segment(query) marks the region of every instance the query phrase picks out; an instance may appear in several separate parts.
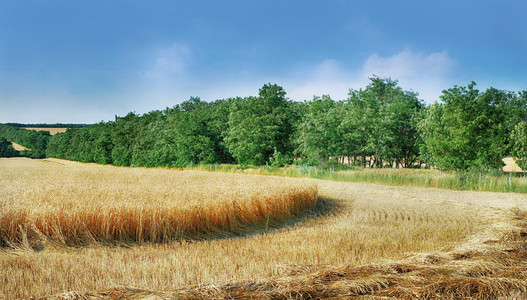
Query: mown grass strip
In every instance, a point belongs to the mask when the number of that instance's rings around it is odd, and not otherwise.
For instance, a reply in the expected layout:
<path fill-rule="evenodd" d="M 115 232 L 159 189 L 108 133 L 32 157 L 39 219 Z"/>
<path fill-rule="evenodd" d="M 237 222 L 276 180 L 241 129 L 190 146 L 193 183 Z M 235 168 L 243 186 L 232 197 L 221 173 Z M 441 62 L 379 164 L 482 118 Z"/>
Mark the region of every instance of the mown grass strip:
<path fill-rule="evenodd" d="M 238 173 L 295 177 L 303 177 L 346 182 L 362 182 L 383 184 L 399 186 L 429 187 L 456 190 L 465 190 L 499 192 L 527 193 L 527 173 L 504 173 L 499 171 L 473 170 L 460 172 L 425 169 L 376 169 L 340 166 L 341 167 L 327 167 L 300 165 L 292 165 L 279 168 L 266 166 L 216 165 L 195 165 L 184 168 L 189 170 L 216 171 L 234 173 Z"/>

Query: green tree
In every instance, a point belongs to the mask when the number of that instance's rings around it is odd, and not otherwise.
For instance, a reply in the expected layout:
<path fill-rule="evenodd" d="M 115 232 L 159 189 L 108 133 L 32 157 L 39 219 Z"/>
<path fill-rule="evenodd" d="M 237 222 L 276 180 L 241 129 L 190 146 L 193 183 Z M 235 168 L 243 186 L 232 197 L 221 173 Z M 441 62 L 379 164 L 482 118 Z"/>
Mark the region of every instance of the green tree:
<path fill-rule="evenodd" d="M 211 107 L 207 102 L 201 101 L 199 98 L 193 97 L 190 100 L 183 102 L 180 106 L 183 112 L 178 123 L 174 127 L 176 137 L 177 165 L 187 165 L 191 163 L 213 163 L 219 161 L 217 155 L 212 134 L 209 129 L 209 124 L 211 116 Z"/>
<path fill-rule="evenodd" d="M 111 136 L 111 125 L 102 122 L 86 128 L 89 130 L 92 142 L 91 149 L 93 162 L 100 164 L 112 164 L 112 158 L 111 154 L 113 147 Z"/>
<path fill-rule="evenodd" d="M 506 111 L 506 115 L 504 123 L 505 128 L 509 135 L 509 140 L 507 142 L 507 152 L 513 152 L 512 149 L 513 143 L 510 139 L 512 139 L 512 132 L 516 130 L 515 128 L 519 123 L 523 122 L 527 122 L 527 90 L 516 93 L 508 92 L 503 92 L 507 95 L 506 103 L 504 110 Z"/>
<path fill-rule="evenodd" d="M 117 117 L 113 124 L 112 137 L 112 142 L 114 145 L 111 153 L 113 165 L 122 166 L 130 166 L 132 161 L 133 147 L 136 141 L 136 137 L 138 136 L 139 130 L 144 129 L 139 122 L 139 116 L 134 113 L 130 112 L 126 117 Z"/>
<path fill-rule="evenodd" d="M 511 134 L 512 148 L 512 154 L 517 158 L 516 162 L 521 169 L 525 171 L 527 170 L 527 122 L 522 121 L 517 124 Z"/>
<path fill-rule="evenodd" d="M 324 95 L 321 97 L 316 97 L 307 103 L 308 107 L 307 113 L 303 116 L 302 121 L 299 125 L 297 135 L 297 140 L 299 152 L 310 159 L 318 162 L 327 163 L 330 157 L 336 157 L 342 152 L 343 140 L 339 127 L 341 123 L 341 118 L 339 108 L 340 104 L 331 99 L 329 95 Z"/>
<path fill-rule="evenodd" d="M 387 159 L 395 162 L 396 166 L 400 166 L 407 168 L 413 165 L 419 158 L 419 154 L 420 135 L 418 131 L 418 124 L 423 115 L 424 105 L 417 97 L 416 93 L 409 91 L 403 91 L 397 88 L 397 92 L 394 96 L 391 102 L 389 102 L 385 110 L 385 116 L 388 120 L 391 135 L 393 137 L 389 146 L 391 148 L 390 155 Z"/>
<path fill-rule="evenodd" d="M 231 106 L 234 100 L 235 99 L 222 99 L 210 103 L 208 111 L 208 120 L 207 124 L 208 130 L 208 134 L 213 144 L 216 154 L 217 162 L 226 163 L 233 163 L 234 159 L 230 152 L 229 152 L 224 138 L 228 135 L 229 127 L 229 117 Z"/>
<path fill-rule="evenodd" d="M 290 101 L 285 97 L 286 93 L 283 88 L 275 84 L 264 84 L 264 86 L 260 89 L 258 97 L 254 97 L 240 98 L 233 102 L 232 106 L 232 110 L 229 115 L 229 127 L 225 141 L 230 153 L 240 164 L 251 164 L 260 165 L 270 161 L 270 159 L 273 155 L 288 154 L 292 153 L 292 143 L 290 138 L 292 133 L 292 127 L 290 121 L 289 105 Z"/>
<path fill-rule="evenodd" d="M 17 151 L 13 149 L 11 142 L 3 138 L 0 138 L 0 157 L 13 157 L 18 156 L 18 152 Z"/>
<path fill-rule="evenodd" d="M 0 137 L 19 144 L 32 150 L 24 151 L 20 152 L 21 155 L 26 156 L 33 158 L 45 158 L 45 152 L 50 136 L 49 131 L 42 131 L 28 130 L 21 128 L 11 126 L 7 125 L 0 125 Z"/>
<path fill-rule="evenodd" d="M 355 90 L 350 90 L 349 97 L 343 107 L 344 111 L 342 122 L 340 126 L 343 136 L 345 147 L 344 151 L 350 157 L 360 157 L 362 165 L 382 167 L 386 163 L 395 163 L 399 166 L 408 167 L 415 162 L 419 155 L 418 146 L 419 135 L 417 129 L 417 122 L 424 106 L 418 98 L 416 93 L 404 90 L 398 86 L 398 82 L 389 78 L 385 79 L 373 76 L 370 83 L 365 89 Z M 368 163 L 367 157 L 371 158 Z"/>
<path fill-rule="evenodd" d="M 54 135 L 50 138 L 46 151 L 46 156 L 48 157 L 61 158 L 65 158 L 65 148 L 66 142 L 64 141 L 66 137 L 66 133 L 62 133 Z"/>
<path fill-rule="evenodd" d="M 443 103 L 435 104 L 428 109 L 425 117 L 420 124 L 423 140 L 422 150 L 430 163 L 442 169 L 464 170 L 473 167 L 487 167 L 498 168 L 503 165 L 502 158 L 507 154 L 507 146 L 510 134 L 508 133 L 506 124 L 508 116 L 507 111 L 510 98 L 509 93 L 491 88 L 484 93 L 480 93 L 475 87 L 475 83 L 473 82 L 466 87 L 455 86 L 451 89 L 445 90 L 440 97 Z"/>
<path fill-rule="evenodd" d="M 154 167 L 161 166 L 166 166 L 170 165 L 170 158 L 164 153 L 166 149 L 164 143 L 167 140 L 163 137 L 168 133 L 167 123 L 166 112 L 156 110 L 143 115 L 137 118 L 135 122 L 137 127 L 136 132 L 137 136 L 131 141 L 131 160 L 130 164 L 134 166 Z"/>

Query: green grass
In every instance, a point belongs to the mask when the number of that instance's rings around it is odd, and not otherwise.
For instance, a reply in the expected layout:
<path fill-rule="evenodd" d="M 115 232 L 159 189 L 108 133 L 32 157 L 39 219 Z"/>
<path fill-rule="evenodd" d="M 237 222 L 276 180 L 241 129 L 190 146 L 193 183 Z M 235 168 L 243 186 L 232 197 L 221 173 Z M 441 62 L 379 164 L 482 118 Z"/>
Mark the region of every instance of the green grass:
<path fill-rule="evenodd" d="M 291 165 L 279 168 L 270 166 L 250 166 L 215 164 L 213 165 L 196 165 L 185 168 L 194 170 L 257 174 L 296 177 L 301 177 L 350 182 L 363 182 L 384 184 L 398 186 L 430 187 L 457 190 L 527 193 L 527 174 L 517 173 L 505 173 L 495 170 L 472 170 L 460 172 L 444 171 L 429 169 L 394 169 L 388 168 L 378 169 L 351 167 L 341 165 L 331 166 L 325 166 Z"/>

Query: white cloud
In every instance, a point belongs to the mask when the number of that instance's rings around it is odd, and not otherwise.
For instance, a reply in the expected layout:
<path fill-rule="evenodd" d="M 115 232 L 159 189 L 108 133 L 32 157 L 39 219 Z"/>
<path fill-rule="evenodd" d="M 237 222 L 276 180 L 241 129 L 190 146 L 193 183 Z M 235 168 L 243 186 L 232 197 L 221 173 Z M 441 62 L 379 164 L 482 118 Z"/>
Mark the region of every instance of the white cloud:
<path fill-rule="evenodd" d="M 344 70 L 342 62 L 332 59 L 328 59 L 313 67 L 306 80 L 302 83 L 292 84 L 293 88 L 289 94 L 290 98 L 297 100 L 309 100 L 315 95 L 329 94 L 334 99 L 345 99 L 350 88 L 355 89 L 364 88 L 369 82 L 368 78 L 374 75 L 384 78 L 388 77 L 399 81 L 399 85 L 406 90 L 412 90 L 419 93 L 420 97 L 428 103 L 432 103 L 437 100 L 442 90 L 451 87 L 454 83 L 452 76 L 456 63 L 446 52 L 438 52 L 427 54 L 414 52 L 408 49 L 391 56 L 383 57 L 376 53 L 370 55 L 365 61 L 361 68 L 357 70 Z"/>
<path fill-rule="evenodd" d="M 451 60 L 446 52 L 440 52 L 427 55 L 420 53 L 415 53 L 409 50 L 405 50 L 402 52 L 394 55 L 390 57 L 384 58 L 380 56 L 376 53 L 371 55 L 364 64 L 363 68 L 363 72 L 367 74 L 374 73 L 378 73 L 379 76 L 388 76 L 395 75 L 402 78 L 413 78 L 424 75 L 440 76 L 449 70 L 452 64 Z"/>
<path fill-rule="evenodd" d="M 447 52 L 439 52 L 428 54 L 416 53 L 408 49 L 389 57 L 381 57 L 377 53 L 370 55 L 363 66 L 362 75 L 364 77 L 372 76 L 374 74 L 382 78 L 389 77 L 393 79 L 399 80 L 399 84 L 405 89 L 411 89 L 419 93 L 426 102 L 431 103 L 437 100 L 443 89 L 449 88 L 452 84 L 452 76 L 456 64 Z"/>
<path fill-rule="evenodd" d="M 356 81 L 351 73 L 343 71 L 340 62 L 334 59 L 326 59 L 316 66 L 312 70 L 306 81 L 298 83 L 298 80 L 294 80 L 298 84 L 287 84 L 293 88 L 288 92 L 288 96 L 292 99 L 297 100 L 308 100 L 312 99 L 314 95 L 320 96 L 324 94 L 329 94 L 334 99 L 346 99 L 348 91 Z"/>
<path fill-rule="evenodd" d="M 339 64 L 337 60 L 333 59 L 326 59 L 320 64 L 316 67 L 316 76 L 320 77 L 321 78 L 329 78 L 335 76 L 339 71 Z"/>
<path fill-rule="evenodd" d="M 144 76 L 157 78 L 160 77 L 166 77 L 168 76 L 182 73 L 185 69 L 191 57 L 191 51 L 189 47 L 185 45 L 174 43 L 168 48 L 163 49 L 158 53 L 156 62 L 154 66 L 149 70 L 144 72 Z"/>

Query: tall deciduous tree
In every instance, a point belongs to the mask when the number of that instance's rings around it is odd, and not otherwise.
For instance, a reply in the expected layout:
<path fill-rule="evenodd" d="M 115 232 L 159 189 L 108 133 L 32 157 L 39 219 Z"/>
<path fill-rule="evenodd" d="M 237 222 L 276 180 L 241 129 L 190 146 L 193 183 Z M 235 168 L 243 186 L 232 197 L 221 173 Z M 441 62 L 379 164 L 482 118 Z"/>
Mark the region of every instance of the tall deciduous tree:
<path fill-rule="evenodd" d="M 426 116 L 420 126 L 423 138 L 423 145 L 422 150 L 431 163 L 441 169 L 451 169 L 462 170 L 472 167 L 489 167 L 498 168 L 503 165 L 502 159 L 507 153 L 509 134 L 507 123 L 510 115 L 510 105 L 513 94 L 491 88 L 481 94 L 475 87 L 475 83 L 473 82 L 466 87 L 455 86 L 451 89 L 445 90 L 440 97 L 443 103 L 434 105 L 428 109 Z"/>
<path fill-rule="evenodd" d="M 298 148 L 299 152 L 306 156 L 310 159 L 319 162 L 326 163 L 330 157 L 337 157 L 342 151 L 343 139 L 339 127 L 341 123 L 340 109 L 341 103 L 331 99 L 329 95 L 324 95 L 321 97 L 316 97 L 307 103 L 308 107 L 307 113 L 303 117 L 301 122 L 298 127 L 297 138 Z"/>
<path fill-rule="evenodd" d="M 515 127 L 511 134 L 512 148 L 512 153 L 517 159 L 516 163 L 522 170 L 527 171 L 527 122 L 521 120 Z"/>
<path fill-rule="evenodd" d="M 234 101 L 229 117 L 229 129 L 225 140 L 230 153 L 240 164 L 251 164 L 260 165 L 270 161 L 270 158 L 274 155 L 279 156 L 289 154 L 292 150 L 290 138 L 292 131 L 289 115 L 289 100 L 285 97 L 286 93 L 284 89 L 278 85 L 269 83 L 264 85 L 259 91 L 259 97 L 248 97 Z"/>
<path fill-rule="evenodd" d="M 113 124 L 112 139 L 114 146 L 111 153 L 113 164 L 119 166 L 129 166 L 132 162 L 133 146 L 139 130 L 143 130 L 144 128 L 140 126 L 138 120 L 139 116 L 131 112 L 124 117 L 117 117 Z"/>
<path fill-rule="evenodd" d="M 209 124 L 211 116 L 210 111 L 211 104 L 194 97 L 189 100 L 184 102 L 180 106 L 183 112 L 180 117 L 179 122 L 174 127 L 176 138 L 176 148 L 178 160 L 177 165 L 187 165 L 193 163 L 212 163 L 218 160 L 217 154 L 215 150 L 214 143 L 209 128 Z"/>
<path fill-rule="evenodd" d="M 364 89 L 350 91 L 345 108 L 344 118 L 341 125 L 348 155 L 354 157 L 361 156 L 363 166 L 367 164 L 366 157 L 370 157 L 369 166 L 383 166 L 383 163 L 395 163 L 404 167 L 410 166 L 418 157 L 418 139 L 417 124 L 423 105 L 414 92 L 402 90 L 397 81 L 377 77 L 373 77 L 370 84 Z"/>
<path fill-rule="evenodd" d="M 0 157 L 13 157 L 18 155 L 18 152 L 13 149 L 11 142 L 3 138 L 0 138 Z"/>

